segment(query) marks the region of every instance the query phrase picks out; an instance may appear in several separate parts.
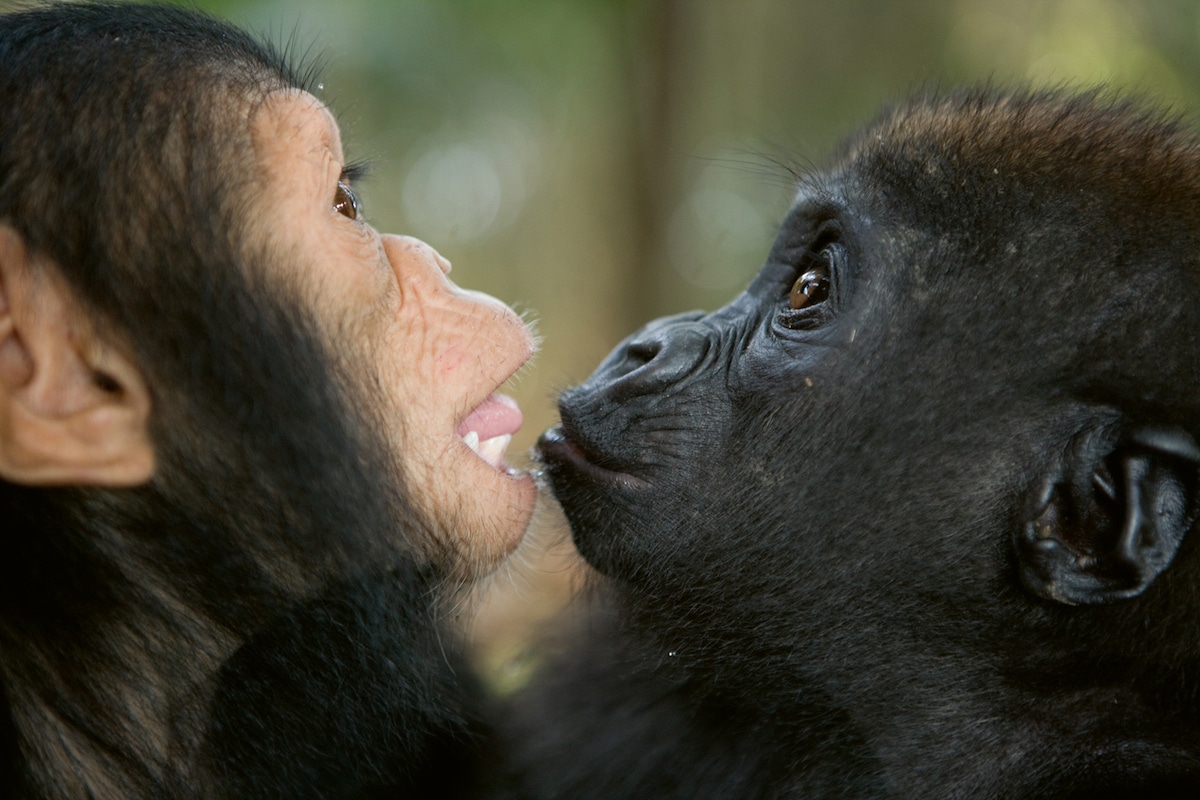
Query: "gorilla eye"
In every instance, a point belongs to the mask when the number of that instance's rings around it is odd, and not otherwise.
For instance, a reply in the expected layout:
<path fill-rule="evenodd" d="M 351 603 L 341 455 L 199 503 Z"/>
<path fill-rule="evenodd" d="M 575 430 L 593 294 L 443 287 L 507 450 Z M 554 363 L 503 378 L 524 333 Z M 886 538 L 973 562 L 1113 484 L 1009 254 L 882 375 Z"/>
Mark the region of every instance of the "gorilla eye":
<path fill-rule="evenodd" d="M 787 306 L 780 309 L 777 320 L 785 328 L 799 331 L 816 329 L 825 324 L 834 313 L 837 297 L 833 284 L 843 270 L 846 253 L 844 245 L 830 234 L 820 238 L 814 248 L 804 255 L 798 265 L 799 276 L 790 287 Z"/>
<path fill-rule="evenodd" d="M 356 220 L 360 214 L 361 208 L 358 196 L 346 183 L 338 181 L 333 203 L 334 210 L 352 220 Z"/>
<path fill-rule="evenodd" d="M 828 299 L 830 290 L 830 281 L 828 276 L 823 270 L 810 270 L 801 275 L 792 286 L 789 295 L 789 304 L 791 309 L 798 310 L 817 305 Z"/>

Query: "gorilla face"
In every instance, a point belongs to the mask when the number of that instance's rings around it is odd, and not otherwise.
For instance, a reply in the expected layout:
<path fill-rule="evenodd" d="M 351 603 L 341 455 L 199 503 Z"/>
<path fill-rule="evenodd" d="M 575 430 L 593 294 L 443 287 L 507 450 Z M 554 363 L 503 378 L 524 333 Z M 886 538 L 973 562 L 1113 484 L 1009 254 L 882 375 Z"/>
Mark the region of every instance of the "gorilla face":
<path fill-rule="evenodd" d="M 1043 638 L 1047 606 L 1103 605 L 1142 595 L 1170 562 L 1195 517 L 1198 355 L 1187 342 L 1200 317 L 1192 253 L 1197 231 L 1163 210 L 1186 189 L 1168 187 L 1152 198 L 1153 164 L 1125 160 L 1120 150 L 1082 149 L 1072 136 L 1131 137 L 1146 120 L 1120 119 L 1103 108 L 1064 110 L 1069 101 L 1054 95 L 1015 98 L 959 97 L 917 103 L 886 115 L 852 142 L 833 171 L 806 179 L 761 271 L 746 291 L 714 314 L 690 313 L 654 321 L 621 343 L 588 380 L 560 397 L 562 424 L 543 435 L 539 451 L 583 557 L 611 578 L 635 617 L 643 617 L 670 655 L 722 666 L 722 682 L 795 671 L 826 674 L 846 687 L 903 659 L 914 670 L 945 653 L 995 651 L 1017 660 Z M 1101 191 L 1119 176 L 1125 192 Z M 974 113 L 981 102 L 996 102 L 989 115 Z M 1097 635 L 1125 652 L 1132 643 Z"/>
<path fill-rule="evenodd" d="M 958 330 L 952 318 L 966 291 L 1002 299 L 1000 284 L 1023 280 L 1011 274 L 988 289 L 973 274 L 945 267 L 949 252 L 970 246 L 885 222 L 851 180 L 841 179 L 798 198 L 761 273 L 741 296 L 713 314 L 689 313 L 652 322 L 617 348 L 586 383 L 562 395 L 562 423 L 539 443 L 555 493 L 567 511 L 579 550 L 593 565 L 636 593 L 695 592 L 704 584 L 714 593 L 705 606 L 716 609 L 732 590 L 788 598 L 793 609 L 851 601 L 850 595 L 888 591 L 882 583 L 913 570 L 945 570 L 993 581 L 1004 566 L 995 549 L 980 548 L 954 565 L 938 564 L 935 549 L 951 545 L 967 531 L 975 537 L 997 533 L 1007 521 L 998 512 L 1020 488 L 1008 479 L 1012 462 L 1031 460 L 1030 430 L 1040 422 L 1020 407 L 1020 381 L 1037 381 L 1027 361 L 986 386 L 966 372 L 971 361 L 998 331 Z M 854 588 L 829 593 L 829 579 L 854 564 Z M 954 497 L 938 497 L 950 476 L 956 476 Z M 1023 339 L 1010 342 L 1012 355 L 1029 346 Z M 985 428 L 969 424 L 979 415 L 992 420 Z"/>

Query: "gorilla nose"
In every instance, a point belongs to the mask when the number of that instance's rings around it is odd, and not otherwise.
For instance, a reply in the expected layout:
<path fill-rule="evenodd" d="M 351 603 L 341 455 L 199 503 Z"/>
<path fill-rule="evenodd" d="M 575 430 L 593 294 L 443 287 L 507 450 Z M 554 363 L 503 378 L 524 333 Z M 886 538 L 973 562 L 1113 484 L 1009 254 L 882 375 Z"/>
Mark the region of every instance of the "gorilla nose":
<path fill-rule="evenodd" d="M 632 335 L 611 354 L 602 372 L 610 383 L 610 389 L 616 397 L 646 394 L 661 391 L 685 378 L 694 371 L 711 349 L 710 331 L 698 322 L 706 312 L 693 311 L 653 321 Z"/>

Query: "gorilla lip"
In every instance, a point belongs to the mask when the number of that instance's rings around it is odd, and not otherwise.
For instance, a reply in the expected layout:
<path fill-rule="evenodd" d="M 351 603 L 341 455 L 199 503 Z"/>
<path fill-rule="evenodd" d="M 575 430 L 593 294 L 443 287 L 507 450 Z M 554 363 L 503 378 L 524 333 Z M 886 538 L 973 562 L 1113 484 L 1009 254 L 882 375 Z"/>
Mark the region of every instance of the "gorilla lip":
<path fill-rule="evenodd" d="M 594 462 L 580 444 L 570 437 L 562 424 L 549 429 L 542 434 L 537 444 L 537 451 L 542 462 L 568 463 L 580 472 L 598 482 L 614 484 L 631 489 L 641 489 L 649 485 L 646 481 L 628 473 L 608 469 Z"/>
<path fill-rule="evenodd" d="M 500 393 L 492 393 L 459 424 L 456 433 L 469 448 L 486 463 L 499 470 L 505 470 L 504 455 L 513 434 L 518 431 L 523 422 L 523 416 L 515 399 Z"/>

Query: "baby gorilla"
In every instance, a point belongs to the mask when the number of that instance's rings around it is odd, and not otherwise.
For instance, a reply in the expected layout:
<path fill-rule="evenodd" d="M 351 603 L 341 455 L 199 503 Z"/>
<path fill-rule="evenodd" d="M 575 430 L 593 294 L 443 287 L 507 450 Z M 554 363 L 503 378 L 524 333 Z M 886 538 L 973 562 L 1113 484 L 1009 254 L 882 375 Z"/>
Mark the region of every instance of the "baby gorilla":
<path fill-rule="evenodd" d="M 530 796 L 540 798 L 929 798 L 1194 797 L 1200 788 L 1200 541 L 1195 530 L 1200 447 L 1200 137 L 1181 122 L 1102 95 L 979 90 L 921 97 L 885 113 L 847 144 L 830 170 L 800 178 L 798 194 L 761 272 L 745 292 L 714 314 L 690 313 L 653 322 L 620 345 L 587 382 L 560 397 L 562 424 L 543 435 L 539 451 L 582 554 L 611 584 L 601 613 L 519 701 L 517 769 Z"/>

